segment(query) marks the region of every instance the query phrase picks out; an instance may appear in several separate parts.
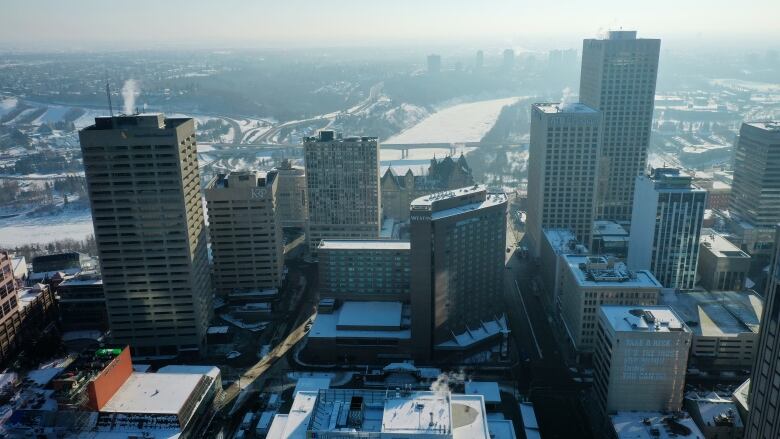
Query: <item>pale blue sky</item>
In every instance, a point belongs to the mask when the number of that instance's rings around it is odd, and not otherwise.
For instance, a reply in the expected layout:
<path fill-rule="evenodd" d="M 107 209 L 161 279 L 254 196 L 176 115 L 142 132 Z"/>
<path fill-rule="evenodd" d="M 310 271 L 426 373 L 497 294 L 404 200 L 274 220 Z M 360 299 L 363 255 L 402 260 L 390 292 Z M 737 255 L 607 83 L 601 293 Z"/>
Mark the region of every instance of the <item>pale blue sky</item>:
<path fill-rule="evenodd" d="M 241 0 L 121 0 L 0 0 L 0 12 L 3 16 L 0 28 L 0 47 L 50 47 L 57 48 L 103 46 L 151 46 L 160 40 L 166 44 L 194 44 L 208 43 L 213 46 L 298 47 L 305 46 L 441 43 L 475 40 L 498 42 L 526 38 L 537 42 L 549 39 L 558 43 L 594 36 L 607 29 L 624 28 L 639 29 L 640 35 L 667 38 L 722 41 L 735 38 L 776 43 L 780 35 L 777 19 L 780 14 L 780 0 L 477 0 Z"/>

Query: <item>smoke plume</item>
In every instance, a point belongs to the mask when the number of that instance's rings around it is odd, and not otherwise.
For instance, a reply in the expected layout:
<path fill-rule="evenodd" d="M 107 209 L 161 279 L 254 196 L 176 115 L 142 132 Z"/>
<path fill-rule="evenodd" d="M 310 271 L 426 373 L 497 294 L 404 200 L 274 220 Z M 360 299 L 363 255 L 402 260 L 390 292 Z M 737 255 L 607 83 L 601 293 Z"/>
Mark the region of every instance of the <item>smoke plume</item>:
<path fill-rule="evenodd" d="M 567 87 L 563 89 L 562 93 L 562 97 L 559 106 L 562 110 L 563 109 L 574 103 L 575 103 L 574 95 L 572 92 L 571 88 Z"/>
<path fill-rule="evenodd" d="M 457 383 L 462 384 L 466 380 L 465 374 L 462 370 L 458 372 L 449 372 L 441 373 L 432 383 L 430 387 L 431 391 L 441 395 L 445 395 L 449 393 L 453 384 Z"/>
<path fill-rule="evenodd" d="M 133 114 L 134 111 L 136 98 L 140 95 L 140 89 L 138 81 L 132 79 L 128 79 L 124 84 L 121 91 L 123 98 L 124 103 L 123 104 L 124 114 Z"/>

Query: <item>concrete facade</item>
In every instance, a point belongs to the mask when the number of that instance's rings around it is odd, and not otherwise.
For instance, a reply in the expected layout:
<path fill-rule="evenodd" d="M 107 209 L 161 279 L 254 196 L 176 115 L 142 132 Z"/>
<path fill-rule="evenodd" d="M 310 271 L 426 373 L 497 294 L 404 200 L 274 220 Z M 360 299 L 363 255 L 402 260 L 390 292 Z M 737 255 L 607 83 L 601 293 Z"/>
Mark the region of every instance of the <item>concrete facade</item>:
<path fill-rule="evenodd" d="M 567 228 L 572 230 L 579 241 L 589 246 L 595 212 L 596 193 L 601 139 L 601 113 L 583 104 L 567 104 L 547 103 L 532 105 L 530 143 L 528 170 L 528 186 L 527 231 L 531 240 L 531 252 L 539 258 L 543 237 L 542 230 L 546 228 Z"/>
<path fill-rule="evenodd" d="M 17 285 L 14 276 L 12 262 L 7 252 L 0 252 L 0 364 L 5 364 L 14 357 L 20 346 L 21 341 L 18 335 L 21 330 L 21 316 L 19 310 L 17 294 Z"/>
<path fill-rule="evenodd" d="M 215 286 L 218 294 L 225 295 L 232 291 L 264 290 L 281 287 L 284 265 L 282 234 L 280 225 L 277 221 L 276 211 L 277 175 L 250 171 L 242 171 L 218 175 L 209 182 L 204 192 L 207 203 Z"/>
<path fill-rule="evenodd" d="M 324 239 L 378 239 L 381 226 L 381 207 L 379 164 L 379 144 L 376 137 L 355 137 L 345 138 L 337 137 L 333 131 L 323 130 L 315 137 L 305 137 L 304 142 L 304 153 L 308 199 L 308 214 L 307 237 L 310 252 L 315 253 L 320 241 Z"/>
<path fill-rule="evenodd" d="M 749 255 L 733 244 L 722 235 L 710 229 L 702 230 L 700 241 L 700 249 L 698 265 L 697 269 L 701 285 L 709 291 L 725 291 L 732 290 L 739 291 L 743 289 L 750 269 L 751 259 Z"/>
<path fill-rule="evenodd" d="M 308 216 L 306 183 L 305 170 L 301 167 L 293 166 L 287 159 L 281 165 L 268 173 L 275 174 L 276 186 L 276 217 L 277 221 L 282 228 L 291 227 L 304 228 Z"/>
<path fill-rule="evenodd" d="M 579 97 L 581 102 L 603 113 L 603 134 L 602 138 L 597 213 L 598 218 L 628 221 L 632 220 L 635 178 L 645 172 L 652 122 L 660 46 L 660 39 L 636 38 L 636 31 L 610 31 L 606 39 L 584 39 L 583 44 Z"/>
<path fill-rule="evenodd" d="M 79 132 L 80 140 L 112 336 L 113 342 L 130 345 L 139 356 L 172 355 L 185 351 L 197 354 L 204 346 L 206 331 L 212 310 L 212 294 L 207 254 L 207 242 L 196 148 L 194 120 L 187 118 L 166 118 L 161 114 L 139 115 L 95 118 L 95 123 Z"/>
<path fill-rule="evenodd" d="M 546 290 L 549 294 L 546 298 L 549 307 L 560 313 L 561 306 L 560 301 L 560 292 L 562 287 L 566 262 L 565 255 L 585 255 L 589 254 L 587 247 L 581 244 L 577 239 L 573 231 L 566 229 L 543 229 L 543 235 L 542 244 L 540 250 L 540 268 L 543 282 Z"/>

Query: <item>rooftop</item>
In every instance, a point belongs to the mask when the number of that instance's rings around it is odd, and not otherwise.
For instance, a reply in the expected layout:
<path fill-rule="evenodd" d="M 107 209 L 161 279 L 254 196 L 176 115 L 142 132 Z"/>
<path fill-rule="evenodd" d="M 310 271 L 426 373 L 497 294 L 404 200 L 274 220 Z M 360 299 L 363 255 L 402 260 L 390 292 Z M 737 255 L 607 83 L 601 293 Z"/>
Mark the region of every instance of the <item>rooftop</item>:
<path fill-rule="evenodd" d="M 662 284 L 647 270 L 639 270 L 635 271 L 629 270 L 623 262 L 616 262 L 601 256 L 565 255 L 569 269 L 580 287 L 619 288 L 623 289 L 628 287 L 641 288 L 662 288 Z"/>
<path fill-rule="evenodd" d="M 745 125 L 751 126 L 765 130 L 769 132 L 780 134 L 780 121 L 758 121 L 754 122 L 746 122 Z"/>
<path fill-rule="evenodd" d="M 618 439 L 700 439 L 705 437 L 691 418 L 686 414 L 680 415 L 665 415 L 659 412 L 620 412 L 610 417 Z"/>
<path fill-rule="evenodd" d="M 330 388 L 331 378 L 327 377 L 302 377 L 298 378 L 293 395 L 297 394 L 299 392 L 317 392 L 321 390 Z"/>
<path fill-rule="evenodd" d="M 588 250 L 587 247 L 579 243 L 575 234 L 571 229 L 543 229 L 544 236 L 556 254 L 574 253 L 579 254 L 587 254 Z"/>
<path fill-rule="evenodd" d="M 376 239 L 374 240 L 322 240 L 318 247 L 318 250 L 393 250 L 406 251 L 410 250 L 410 241 L 400 241 Z"/>
<path fill-rule="evenodd" d="M 94 124 L 85 128 L 84 131 L 123 129 L 141 128 L 168 129 L 172 129 L 179 125 L 193 119 L 187 118 L 165 118 L 164 114 L 160 113 L 144 113 L 140 114 L 96 117 Z"/>
<path fill-rule="evenodd" d="M 358 142 L 371 142 L 376 143 L 378 138 L 366 136 L 358 137 L 354 136 L 348 137 L 343 137 L 340 132 L 339 134 L 332 130 L 320 130 L 317 136 L 308 136 L 303 139 L 305 143 L 336 142 L 340 143 L 345 142 L 349 143 Z"/>
<path fill-rule="evenodd" d="M 695 405 L 703 421 L 708 427 L 712 427 L 721 425 L 728 426 L 743 427 L 742 421 L 738 413 L 736 404 L 732 399 L 723 397 L 711 391 L 708 395 L 700 395 L 693 393 L 686 394 L 686 399 L 692 401 Z M 691 410 L 692 414 L 695 411 Z"/>
<path fill-rule="evenodd" d="M 178 414 L 203 377 L 201 374 L 155 373 L 132 373 L 122 386 L 106 404 L 101 411 L 106 412 L 158 414 Z"/>
<path fill-rule="evenodd" d="M 411 339 L 411 329 L 399 329 L 402 325 L 406 326 L 408 317 L 404 316 L 403 305 L 399 302 L 345 302 L 342 306 L 331 313 L 318 313 L 310 330 L 308 337 L 313 338 L 372 338 L 395 339 Z"/>
<path fill-rule="evenodd" d="M 593 115 L 598 114 L 598 110 L 592 108 L 582 103 L 537 103 L 532 105 L 543 113 L 554 114 L 560 113 L 569 114 L 591 114 Z"/>
<path fill-rule="evenodd" d="M 471 381 L 465 382 L 465 394 L 482 395 L 486 403 L 501 403 L 501 400 L 499 387 L 497 382 Z"/>
<path fill-rule="evenodd" d="M 690 330 L 677 315 L 672 309 L 667 306 L 623 306 L 605 305 L 600 308 L 600 312 L 605 318 L 615 332 L 690 332 Z"/>
<path fill-rule="evenodd" d="M 608 236 L 628 236 L 629 233 L 623 226 L 616 222 L 611 220 L 598 220 L 594 221 L 593 228 L 593 235 Z"/>
<path fill-rule="evenodd" d="M 722 235 L 719 233 L 711 229 L 702 229 L 700 237 L 700 243 L 716 256 L 723 258 L 750 258 L 750 256 L 748 255 Z"/>
<path fill-rule="evenodd" d="M 481 193 L 486 193 L 487 189 L 485 185 L 475 185 L 461 188 L 433 193 L 416 199 L 411 202 L 411 206 L 431 206 L 437 202 L 447 200 L 454 199 L 458 197 L 463 197 L 471 195 L 477 195 Z"/>
<path fill-rule="evenodd" d="M 737 292 L 731 291 L 720 291 L 716 293 L 694 291 L 683 293 L 677 293 L 673 290 L 664 289 L 660 298 L 660 303 L 669 307 L 683 319 L 694 334 L 701 336 L 714 336 L 735 335 L 741 333 L 758 333 L 760 321 L 763 310 L 763 299 L 752 291 Z"/>

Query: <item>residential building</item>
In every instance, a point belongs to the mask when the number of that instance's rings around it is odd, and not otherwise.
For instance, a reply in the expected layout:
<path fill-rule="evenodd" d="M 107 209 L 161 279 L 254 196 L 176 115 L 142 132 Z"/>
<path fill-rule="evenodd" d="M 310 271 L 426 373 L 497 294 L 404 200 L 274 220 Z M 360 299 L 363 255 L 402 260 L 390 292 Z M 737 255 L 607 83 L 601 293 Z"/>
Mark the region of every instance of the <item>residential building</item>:
<path fill-rule="evenodd" d="M 630 238 L 629 233 L 624 226 L 615 221 L 609 220 L 599 220 L 594 221 L 591 244 L 593 254 L 608 255 L 623 260 L 627 257 Z"/>
<path fill-rule="evenodd" d="M 776 177 L 780 169 L 780 122 L 774 122 L 748 122 L 742 124 L 738 140 L 735 146 L 732 194 L 729 208 L 739 235 L 745 235 L 742 248 L 751 254 L 771 253 L 772 233 L 776 224 L 780 222 L 780 180 Z"/>
<path fill-rule="evenodd" d="M 377 240 L 322 240 L 318 248 L 319 290 L 320 297 L 326 297 L 342 300 L 385 300 L 409 302 L 411 284 L 410 245 L 408 241 Z"/>
<path fill-rule="evenodd" d="M 71 331 L 94 330 L 104 332 L 109 329 L 109 323 L 102 278 L 99 272 L 82 272 L 65 280 L 57 286 L 56 295 L 59 310 L 60 324 L 64 331 Z"/>
<path fill-rule="evenodd" d="M 379 165 L 379 145 L 376 137 L 352 137 L 346 138 L 336 137 L 333 131 L 323 130 L 315 137 L 305 137 L 304 142 L 304 152 L 308 201 L 308 217 L 307 236 L 310 252 L 315 253 L 320 241 L 324 239 L 374 239 L 378 237 L 381 226 L 381 211 Z"/>
<path fill-rule="evenodd" d="M 543 237 L 540 250 L 540 271 L 546 294 L 545 295 L 548 307 L 556 311 L 557 316 L 560 312 L 560 292 L 562 287 L 566 262 L 565 255 L 589 255 L 588 248 L 579 242 L 574 232 L 568 229 L 543 229 Z"/>
<path fill-rule="evenodd" d="M 303 436 L 330 439 L 370 438 L 383 439 L 399 438 L 474 439 L 515 439 L 511 421 L 489 419 L 482 395 L 456 394 L 448 391 L 436 392 L 430 391 L 386 390 L 323 389 L 318 391 L 302 391 L 296 393 L 289 414 L 276 414 L 266 438 L 271 439 L 296 439 Z M 338 416 L 339 412 L 347 415 Z"/>
<path fill-rule="evenodd" d="M 275 174 L 269 174 L 253 171 L 240 171 L 227 174 L 218 174 L 208 184 L 204 192 L 207 204 L 215 287 L 218 294 L 225 295 L 236 290 L 242 291 L 263 290 L 281 287 L 284 265 L 282 230 L 275 214 L 277 183 Z"/>
<path fill-rule="evenodd" d="M 573 231 L 580 242 L 590 244 L 595 211 L 596 189 L 599 165 L 600 131 L 601 113 L 585 105 L 574 103 L 566 104 L 547 103 L 532 105 L 531 126 L 531 137 L 528 167 L 528 200 L 526 229 L 529 235 L 534 256 L 539 257 L 542 238 L 542 228 L 567 228 Z"/>
<path fill-rule="evenodd" d="M 5 364 L 14 357 L 20 347 L 21 341 L 18 335 L 21 329 L 21 317 L 19 310 L 17 290 L 17 286 L 13 271 L 13 267 L 11 259 L 7 252 L 0 252 L 0 364 Z"/>
<path fill-rule="evenodd" d="M 605 39 L 584 39 L 583 44 L 579 97 L 580 102 L 601 112 L 603 116 L 603 134 L 602 139 L 597 214 L 598 218 L 625 221 L 632 220 L 635 178 L 645 172 L 652 122 L 660 46 L 660 40 L 639 38 L 636 31 L 610 31 Z"/>
<path fill-rule="evenodd" d="M 282 228 L 299 228 L 304 229 L 308 214 L 307 204 L 306 181 L 304 168 L 292 165 L 289 160 L 284 160 L 280 166 L 275 168 L 267 174 L 269 179 L 275 174 L 276 187 L 275 208 L 276 220 Z"/>
<path fill-rule="evenodd" d="M 212 295 L 207 250 L 207 232 L 205 226 L 193 118 L 166 118 L 161 114 L 142 114 L 129 116 L 97 117 L 94 124 L 81 130 L 79 134 L 111 332 L 113 342 L 130 345 L 138 356 L 172 356 L 188 352 L 196 356 L 202 350 L 212 309 Z"/>
<path fill-rule="evenodd" d="M 600 411 L 609 414 L 628 411 L 670 412 L 681 410 L 691 335 L 690 331 L 683 321 L 670 308 L 663 306 L 602 306 L 599 313 L 598 334 L 594 358 L 594 388 Z"/>
<path fill-rule="evenodd" d="M 503 194 L 488 194 L 486 186 L 474 186 L 432 194 L 412 201 L 410 213 L 412 334 L 416 355 L 422 358 L 430 358 L 433 349 L 464 349 L 484 340 L 467 337 L 453 338 L 454 334 L 469 333 L 468 328 L 476 329 L 472 334 L 483 334 L 478 329 L 491 328 L 483 333 L 484 337 L 498 336 L 505 325 L 502 303 L 505 254 L 507 197 Z M 489 326 L 485 322 L 495 322 Z"/>
<path fill-rule="evenodd" d="M 751 368 L 758 344 L 759 330 L 764 300 L 753 291 L 720 291 L 713 293 L 700 291 L 682 292 L 666 289 L 662 294 L 659 303 L 671 308 L 685 321 L 692 333 L 692 342 L 689 362 L 691 366 L 703 371 L 719 372 L 724 370 L 739 371 Z"/>
<path fill-rule="evenodd" d="M 778 416 L 777 404 L 778 398 L 777 391 L 780 387 L 780 338 L 777 334 L 780 330 L 780 227 L 776 227 L 774 246 L 774 254 L 771 263 L 764 296 L 766 298 L 765 309 L 762 317 L 757 350 L 753 364 L 748 406 L 749 414 L 745 429 L 745 439 L 766 439 L 780 437 L 780 420 Z"/>
<path fill-rule="evenodd" d="M 750 256 L 719 233 L 711 229 L 703 229 L 700 238 L 700 251 L 697 269 L 701 285 L 709 291 L 732 290 L 740 291 L 744 288 L 750 268 L 751 262 Z"/>
<path fill-rule="evenodd" d="M 564 328 L 574 351 L 579 355 L 581 360 L 592 352 L 597 341 L 598 312 L 600 307 L 606 305 L 649 306 L 657 304 L 662 286 L 649 271 L 644 270 L 635 272 L 628 270 L 625 264 L 599 256 L 563 255 L 562 273 L 563 279 L 560 296 L 561 310 Z"/>
<path fill-rule="evenodd" d="M 699 243 L 705 208 L 707 191 L 693 185 L 691 176 L 676 169 L 664 168 L 655 168 L 649 175 L 637 177 L 633 213 L 627 262 L 630 268 L 636 270 L 650 270 L 665 287 L 684 290 L 693 289 L 696 279 L 696 271 L 700 247 Z"/>
<path fill-rule="evenodd" d="M 382 211 L 384 217 L 402 221 L 409 221 L 410 203 L 415 199 L 429 194 L 473 185 L 474 183 L 471 170 L 463 154 L 456 160 L 449 156 L 439 160 L 432 158 L 426 175 L 415 175 L 411 169 L 401 176 L 395 174 L 392 167 L 387 168 L 381 179 L 381 189 Z"/>

